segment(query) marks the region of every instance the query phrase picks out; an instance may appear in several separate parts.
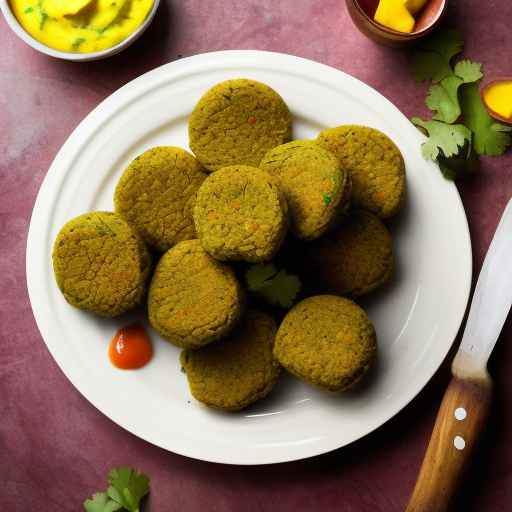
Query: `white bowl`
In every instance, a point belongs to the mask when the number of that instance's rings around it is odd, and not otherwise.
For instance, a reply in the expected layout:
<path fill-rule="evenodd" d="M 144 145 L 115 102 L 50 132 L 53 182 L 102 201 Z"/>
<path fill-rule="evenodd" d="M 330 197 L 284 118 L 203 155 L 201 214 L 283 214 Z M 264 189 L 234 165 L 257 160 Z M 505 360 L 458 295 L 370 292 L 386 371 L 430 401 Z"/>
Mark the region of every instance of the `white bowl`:
<path fill-rule="evenodd" d="M 124 40 L 114 46 L 97 52 L 83 53 L 65 52 L 54 49 L 43 44 L 26 32 L 20 24 L 12 12 L 8 0 L 0 0 L 0 8 L 8 25 L 16 35 L 26 43 L 36 50 L 49 56 L 71 61 L 90 61 L 103 59 L 115 55 L 131 45 L 136 40 L 141 36 L 152 21 L 159 6 L 160 0 L 155 0 L 150 12 L 142 24 Z"/>

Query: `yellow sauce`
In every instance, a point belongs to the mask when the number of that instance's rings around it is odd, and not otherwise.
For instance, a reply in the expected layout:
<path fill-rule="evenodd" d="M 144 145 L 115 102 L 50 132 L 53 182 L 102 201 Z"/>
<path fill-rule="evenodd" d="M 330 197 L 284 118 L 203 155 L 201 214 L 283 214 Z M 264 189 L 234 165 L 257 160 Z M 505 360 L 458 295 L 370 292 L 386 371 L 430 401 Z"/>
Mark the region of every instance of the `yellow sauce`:
<path fill-rule="evenodd" d="M 512 120 L 512 81 L 506 81 L 493 84 L 486 88 L 484 92 L 484 101 L 491 110 L 504 118 Z"/>
<path fill-rule="evenodd" d="M 428 0 L 380 0 L 374 15 L 374 20 L 384 26 L 400 32 L 409 33 L 413 31 L 415 24 L 415 19 L 413 15 L 419 13 Z"/>
<path fill-rule="evenodd" d="M 66 52 L 86 53 L 99 51 L 116 45 L 125 39 L 131 34 L 143 23 L 152 7 L 154 0 L 10 0 L 11 9 L 19 22 L 26 31 L 37 40 L 49 47 Z"/>

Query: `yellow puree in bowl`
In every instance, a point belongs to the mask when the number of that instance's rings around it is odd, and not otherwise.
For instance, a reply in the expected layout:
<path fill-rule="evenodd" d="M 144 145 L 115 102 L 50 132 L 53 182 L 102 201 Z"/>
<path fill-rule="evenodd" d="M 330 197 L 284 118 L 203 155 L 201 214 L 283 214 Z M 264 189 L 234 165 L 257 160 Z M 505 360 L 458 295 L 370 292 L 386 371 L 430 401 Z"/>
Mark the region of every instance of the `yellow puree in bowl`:
<path fill-rule="evenodd" d="M 124 40 L 140 26 L 146 18 L 153 4 L 153 0 L 10 0 L 11 9 L 22 27 L 33 37 L 45 45 L 55 49 L 68 52 L 87 53 L 103 50 L 114 46 Z"/>
<path fill-rule="evenodd" d="M 487 88 L 484 92 L 484 101 L 491 110 L 505 118 L 512 119 L 512 81 L 504 81 L 502 82 L 496 83 Z"/>

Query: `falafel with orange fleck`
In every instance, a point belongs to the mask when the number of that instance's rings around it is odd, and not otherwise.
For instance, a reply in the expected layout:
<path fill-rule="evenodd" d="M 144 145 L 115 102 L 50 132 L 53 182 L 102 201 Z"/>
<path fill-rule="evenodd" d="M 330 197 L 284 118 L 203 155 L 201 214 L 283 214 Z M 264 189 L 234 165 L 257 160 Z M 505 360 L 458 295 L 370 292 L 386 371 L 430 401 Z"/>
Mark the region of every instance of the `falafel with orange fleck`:
<path fill-rule="evenodd" d="M 142 237 L 149 245 L 163 253 L 180 241 L 196 238 L 192 217 L 192 211 L 198 189 L 207 176 L 204 169 L 192 155 L 181 148 L 161 146 L 149 149 L 133 160 L 124 172 L 116 186 L 114 198 L 115 209 Z"/>
<path fill-rule="evenodd" d="M 351 182 L 347 172 L 341 167 L 337 158 L 331 153 L 312 141 L 303 140 L 286 143 L 270 150 L 263 158 L 260 167 L 276 178 L 286 198 L 290 212 L 290 229 L 294 235 L 301 239 L 308 240 L 316 239 L 339 222 L 348 209 L 350 201 Z"/>
<path fill-rule="evenodd" d="M 377 348 L 377 340 L 374 327 L 363 309 L 348 299 L 330 295 L 321 295 L 307 298 L 293 307 L 284 318 L 278 330 L 274 347 L 274 354 L 279 363 L 291 373 L 309 383 L 330 391 L 342 391 L 355 385 L 366 373 L 375 360 Z"/>
<path fill-rule="evenodd" d="M 150 285 L 148 297 L 148 312 L 150 323 L 165 339 L 182 348 L 198 348 L 225 336 L 234 328 L 241 316 L 245 304 L 244 293 L 232 269 L 208 255 L 197 240 L 182 241 L 164 254 L 158 263 Z"/>
<path fill-rule="evenodd" d="M 151 269 L 151 257 L 143 241 L 124 219 L 115 213 L 98 211 L 78 216 L 66 223 L 59 232 L 54 243 L 52 255 L 54 273 L 58 286 L 68 303 L 80 309 L 84 309 L 105 317 L 114 317 L 139 305 L 145 296 Z"/>
<path fill-rule="evenodd" d="M 240 410 L 268 395 L 276 383 L 280 373 L 280 366 L 274 357 L 272 351 L 276 330 L 276 325 L 272 318 L 264 313 L 252 310 L 247 313 L 240 326 L 227 338 L 218 342 L 196 350 L 186 350 L 181 353 L 180 360 L 187 377 L 192 395 L 199 401 L 210 407 L 232 411 Z"/>
<path fill-rule="evenodd" d="M 390 232 L 384 224 L 375 214 L 362 210 L 354 210 L 346 220 L 332 232 L 302 249 L 300 257 L 302 269 L 315 277 L 315 286 L 325 291 L 349 297 L 358 297 L 366 294 L 386 284 L 391 278 L 394 268 L 394 259 L 393 244 Z"/>
<path fill-rule="evenodd" d="M 257 167 L 267 151 L 289 140 L 291 136 L 292 117 L 288 108 L 281 96 L 269 86 L 254 80 L 246 79 L 232 79 L 220 83 L 208 90 L 200 99 L 189 119 L 189 132 L 190 148 L 206 169 L 213 171 L 232 165 L 245 165 Z"/>
<path fill-rule="evenodd" d="M 338 127 L 324 130 L 318 135 L 317 143 L 334 154 L 339 160 L 342 167 L 348 170 L 352 181 L 352 198 L 354 206 L 360 208 L 371 211 L 383 219 L 394 216 L 401 208 L 404 202 L 406 190 L 406 182 L 405 165 L 401 152 L 392 140 L 386 135 L 377 129 L 355 125 L 343 125 Z"/>
<path fill-rule="evenodd" d="M 199 189 L 193 215 L 197 235 L 204 249 L 212 256 L 223 261 L 234 260 L 252 262 L 270 261 L 277 252 L 285 236 L 288 225 L 288 210 L 286 200 L 275 179 L 263 170 L 247 166 L 229 166 L 209 175 Z"/>

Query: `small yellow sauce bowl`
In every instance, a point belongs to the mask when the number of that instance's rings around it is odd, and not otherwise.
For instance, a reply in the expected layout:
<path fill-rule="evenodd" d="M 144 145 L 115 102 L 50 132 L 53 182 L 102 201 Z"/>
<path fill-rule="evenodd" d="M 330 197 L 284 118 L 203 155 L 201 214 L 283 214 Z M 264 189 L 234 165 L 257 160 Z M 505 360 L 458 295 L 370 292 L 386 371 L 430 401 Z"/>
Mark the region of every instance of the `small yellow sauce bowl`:
<path fill-rule="evenodd" d="M 0 0 L 0 8 L 8 25 L 15 34 L 27 44 L 36 50 L 51 57 L 72 61 L 91 61 L 103 59 L 115 55 L 128 47 L 138 39 L 152 22 L 161 0 L 153 0 L 153 4 L 151 9 L 146 18 L 130 35 L 114 46 L 105 49 L 100 51 L 87 53 L 67 52 L 54 49 L 42 43 L 25 31 L 13 13 L 9 4 L 9 0 Z"/>
<path fill-rule="evenodd" d="M 487 97 L 487 91 L 494 86 L 502 84 L 512 84 L 512 76 L 505 77 L 499 77 L 489 81 L 482 87 L 480 92 L 482 101 L 490 116 L 501 123 L 507 125 L 512 126 L 512 117 L 506 117 L 497 112 L 493 110 L 492 106 L 488 104 Z"/>

